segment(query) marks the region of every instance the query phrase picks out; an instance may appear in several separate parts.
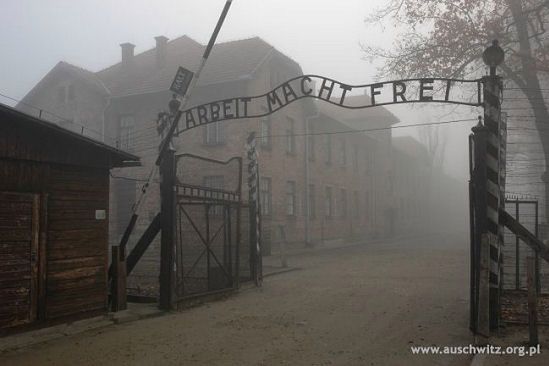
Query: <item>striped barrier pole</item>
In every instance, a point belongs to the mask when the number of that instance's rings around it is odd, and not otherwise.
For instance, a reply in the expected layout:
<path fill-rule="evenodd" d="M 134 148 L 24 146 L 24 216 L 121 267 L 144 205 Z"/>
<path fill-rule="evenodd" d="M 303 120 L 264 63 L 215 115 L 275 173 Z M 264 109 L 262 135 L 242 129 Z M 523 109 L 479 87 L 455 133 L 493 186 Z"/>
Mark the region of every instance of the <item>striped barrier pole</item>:
<path fill-rule="evenodd" d="M 261 286 L 262 282 L 262 266 L 261 243 L 261 232 L 260 209 L 259 186 L 258 154 L 256 147 L 257 140 L 256 139 L 255 132 L 251 132 L 248 137 L 246 146 L 247 150 L 247 156 L 249 161 L 248 166 L 248 186 L 249 190 L 250 224 L 250 256 L 252 272 L 252 275 L 257 286 Z"/>
<path fill-rule="evenodd" d="M 472 201 L 471 214 L 471 261 L 472 265 L 471 272 L 471 317 L 471 328 L 477 336 L 490 337 L 491 330 L 499 328 L 501 287 L 503 273 L 502 256 L 503 234 L 503 228 L 499 213 L 504 208 L 505 196 L 506 123 L 502 122 L 501 109 L 502 80 L 496 73 L 496 67 L 504 61 L 504 53 L 496 39 L 484 52 L 482 56 L 484 62 L 490 69 L 490 74 L 482 79 L 483 91 L 484 125 L 479 116 L 479 124 L 473 128 L 472 145 L 470 152 L 473 156 L 471 160 L 471 193 L 470 197 Z"/>
<path fill-rule="evenodd" d="M 503 227 L 500 223 L 499 216 L 500 209 L 504 209 L 505 199 L 505 152 L 506 130 L 501 117 L 501 97 L 503 86 L 501 78 L 496 73 L 496 67 L 504 61 L 504 53 L 496 39 L 483 53 L 483 60 L 490 69 L 490 75 L 483 78 L 483 93 L 484 123 L 488 131 L 485 160 L 486 166 L 486 212 L 487 216 L 486 229 L 490 245 L 489 306 L 489 321 L 490 329 L 497 329 L 499 325 L 500 312 L 501 278 L 503 271 L 502 261 Z"/>
<path fill-rule="evenodd" d="M 499 205 L 500 210 L 505 210 L 505 199 L 506 191 L 505 193 L 506 181 L 506 155 L 507 133 L 507 117 L 506 113 L 502 113 L 500 106 L 499 122 L 500 120 L 499 137 L 499 186 L 500 188 Z M 498 235 L 500 248 L 499 253 L 499 284 L 498 293 L 500 300 L 503 292 L 504 274 L 504 262 L 503 247 L 505 244 L 504 233 L 505 235 L 505 227 L 502 220 L 499 220 L 498 225 Z M 502 84 L 500 81 L 500 96 L 502 92 Z M 499 299 L 497 303 L 502 304 Z"/>
<path fill-rule="evenodd" d="M 499 325 L 501 257 L 503 241 L 503 228 L 499 222 L 499 210 L 504 203 L 504 178 L 505 164 L 501 161 L 502 151 L 501 124 L 501 111 L 500 96 L 502 88 L 501 78 L 494 74 L 484 78 L 484 123 L 488 132 L 485 161 L 486 161 L 486 175 L 487 207 L 486 212 L 487 216 L 486 229 L 490 237 L 490 274 L 489 281 L 490 285 L 489 306 L 490 329 L 497 329 Z"/>

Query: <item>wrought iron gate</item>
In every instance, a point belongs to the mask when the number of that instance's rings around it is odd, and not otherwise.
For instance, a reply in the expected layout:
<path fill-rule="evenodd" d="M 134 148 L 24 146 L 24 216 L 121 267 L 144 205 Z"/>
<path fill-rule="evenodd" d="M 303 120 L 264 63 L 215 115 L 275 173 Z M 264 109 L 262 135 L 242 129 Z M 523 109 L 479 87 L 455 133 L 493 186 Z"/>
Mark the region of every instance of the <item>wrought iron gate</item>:
<path fill-rule="evenodd" d="M 534 256 L 536 259 L 536 287 L 538 291 L 549 292 L 549 266 L 547 262 L 541 262 L 538 254 L 521 240 L 517 235 L 506 229 L 505 233 L 504 258 L 504 276 L 502 285 L 504 290 L 526 290 L 526 260 L 528 256 Z M 509 198 L 505 200 L 506 209 L 514 218 L 538 237 L 539 229 L 539 205 L 537 200 L 513 198 Z"/>
<path fill-rule="evenodd" d="M 242 227 L 241 222 L 242 200 L 241 188 L 242 184 L 242 158 L 236 157 L 223 162 L 190 154 L 181 154 L 176 156 L 176 165 L 179 171 L 183 165 L 182 174 L 177 176 L 175 185 L 176 255 L 176 297 L 181 300 L 189 297 L 238 288 L 240 277 L 241 233 Z M 186 174 L 185 164 L 195 166 L 191 174 Z"/>

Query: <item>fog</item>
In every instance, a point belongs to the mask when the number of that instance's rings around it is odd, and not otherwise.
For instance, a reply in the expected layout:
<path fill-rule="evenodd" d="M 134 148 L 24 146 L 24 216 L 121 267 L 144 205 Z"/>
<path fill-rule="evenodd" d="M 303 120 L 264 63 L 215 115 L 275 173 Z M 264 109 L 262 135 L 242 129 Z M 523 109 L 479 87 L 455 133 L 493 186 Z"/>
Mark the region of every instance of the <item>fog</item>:
<path fill-rule="evenodd" d="M 532 346 L 537 299 L 541 323 L 549 324 L 547 297 L 537 296 L 548 288 L 549 266 L 535 262 L 549 257 L 540 238 L 545 237 L 545 205 L 536 200 L 543 187 L 539 172 L 546 167 L 538 122 L 549 115 L 544 104 L 547 79 L 539 83 L 523 56 L 514 59 L 525 70 L 510 82 L 499 75 L 513 75 L 510 50 L 523 50 L 530 26 L 519 13 L 536 20 L 544 35 L 549 15 L 546 0 L 522 1 L 523 5 L 539 2 L 539 7 L 524 13 L 514 8 L 520 1 L 478 1 L 318 0 L 0 0 L 0 274 L 0 363 L 27 365 L 188 365 L 340 365 L 469 364 L 474 355 L 485 356 L 484 344 L 526 344 L 527 337 L 510 331 L 528 318 Z M 374 25 L 365 19 L 390 4 L 406 14 Z M 426 44 L 420 34 L 406 34 L 416 15 L 420 31 L 437 30 L 436 45 Z M 484 49 L 482 37 L 504 23 L 509 31 Z M 401 54 L 392 65 L 390 52 L 373 59 L 371 46 Z M 486 122 L 470 140 L 471 129 L 485 113 Z M 511 29 L 516 28 L 520 45 L 509 46 Z M 433 73 L 467 73 L 464 81 Z M 416 65 L 422 57 L 440 57 L 442 61 Z M 221 30 L 212 49 L 208 43 L 214 29 Z M 500 79 L 505 81 L 506 96 L 500 96 Z M 401 55 L 411 55 L 411 63 L 403 65 Z M 456 43 L 454 31 L 468 36 Z M 491 74 L 477 57 L 477 47 Z M 501 109 L 506 97 L 512 107 Z"/>
<path fill-rule="evenodd" d="M 202 43 L 207 42 L 224 2 L 223 0 L 187 1 L 146 0 L 118 1 L 73 1 L 7 0 L 2 2 L 0 17 L 0 43 L 4 56 L 0 61 L 0 93 L 19 100 L 59 61 L 63 60 L 92 71 L 97 71 L 118 61 L 120 56 L 119 43 L 130 42 L 136 45 L 135 54 L 154 47 L 154 36 L 164 35 L 171 39 L 185 34 Z M 384 5 L 385 1 L 347 0 L 343 3 L 329 0 L 275 1 L 235 0 L 217 41 L 224 41 L 259 36 L 299 63 L 305 72 L 327 76 L 348 84 L 361 84 L 373 82 L 379 62 L 370 63 L 363 60 L 360 44 L 385 46 L 392 44 L 398 35 L 398 28 L 389 25 L 382 29 L 364 24 L 364 19 L 376 8 Z M 449 137 L 444 169 L 448 174 L 461 179 L 467 176 L 466 137 L 473 122 L 443 127 Z M 397 106 L 388 108 L 402 119 L 402 124 L 422 123 L 428 115 L 435 121 L 440 115 L 445 119 L 453 119 L 456 113 L 474 118 L 480 111 L 466 107 L 446 108 Z M 394 135 L 410 135 L 418 137 L 414 127 L 396 131 Z M 2 97 L 3 104 L 15 105 L 15 101 Z M 432 76 L 426 64 L 425 76 Z"/>
<path fill-rule="evenodd" d="M 60 60 L 95 72 L 120 62 L 120 43 L 134 43 L 136 55 L 155 47 L 155 37 L 162 35 L 173 41 L 184 34 L 202 44 L 206 44 L 225 2 L 221 0 L 195 1 L 108 1 L 80 2 L 62 1 L 9 1 L 3 2 L 0 16 L 1 44 L 5 56 L 0 60 L 1 102 L 15 106 Z M 467 137 L 480 112 L 479 108 L 434 104 L 392 105 L 385 107 L 401 121 L 384 133 L 364 132 L 366 136 L 381 142 L 388 156 L 399 149 L 389 139 L 409 136 L 425 146 L 429 159 L 416 147 L 406 153 L 411 161 L 404 163 L 394 153 L 392 161 L 375 158 L 378 178 L 372 178 L 370 192 L 366 192 L 365 205 L 371 205 L 372 225 L 368 237 L 378 237 L 406 232 L 465 232 L 467 228 L 466 190 L 468 177 Z M 376 9 L 387 3 L 383 0 L 372 1 L 350 0 L 342 3 L 335 1 L 277 1 L 235 0 L 217 40 L 220 43 L 257 36 L 299 64 L 304 73 L 324 76 L 349 85 L 371 84 L 378 81 L 377 70 L 384 60 L 365 60 L 361 45 L 389 46 L 399 38 L 399 28 L 389 23 L 382 27 L 365 24 L 364 19 Z M 207 103 L 215 99 L 245 96 L 234 89 L 210 91 L 204 90 L 193 96 L 194 104 Z M 129 206 L 111 219 L 111 243 L 115 244 L 130 214 Z M 155 148 L 139 136 L 140 145 L 132 150 L 148 165 L 154 157 Z M 436 140 L 443 142 L 443 150 L 429 151 L 429 143 L 420 133 L 422 128 L 436 130 Z M 295 229 L 294 238 L 308 235 L 299 233 L 307 230 L 321 233 L 317 240 L 324 241 L 329 235 L 321 230 L 325 223 L 316 221 L 307 229 Z M 273 211 L 286 212 L 285 192 L 273 190 Z M 359 123 L 354 123 L 352 128 L 367 130 L 381 126 L 375 117 L 366 117 Z M 114 174 L 146 179 L 149 167 L 141 170 L 125 170 Z M 96 124 L 93 138 L 100 138 L 99 133 L 117 135 L 117 129 Z M 350 98 L 370 93 L 368 88 L 356 88 L 349 93 Z M 382 188 L 391 179 L 395 187 L 385 198 Z M 415 166 L 415 171 L 405 174 L 399 171 L 399 164 Z M 151 121 L 159 109 L 158 105 L 144 113 Z M 297 198 L 304 207 L 307 190 L 302 188 Z M 379 102 L 388 102 L 393 97 L 385 93 L 377 96 Z M 413 125 L 453 121 L 457 123 L 418 127 Z M 202 138 L 199 132 L 188 135 L 191 142 Z M 438 160 L 435 166 L 423 171 L 429 160 Z M 412 179 L 422 183 L 413 189 L 407 186 Z M 342 176 L 338 184 L 345 186 L 350 176 Z M 432 77 L 429 66 L 425 65 L 425 77 Z M 352 233 L 354 223 L 350 220 L 345 225 Z M 286 123 L 282 118 L 274 116 L 274 123 Z M 258 89 L 257 93 L 267 92 L 270 85 Z M 319 191 L 318 209 L 324 209 Z M 286 223 L 273 220 L 272 227 Z M 297 137 L 297 145 L 303 144 L 304 138 Z M 140 218 L 145 226 L 149 215 Z M 245 140 L 244 136 L 233 136 L 235 140 Z M 216 63 L 215 52 L 209 63 Z M 65 118 L 63 110 L 54 110 Z M 274 142 L 284 144 L 283 137 Z M 338 193 L 333 193 L 335 206 Z M 378 221 L 387 223 L 378 228 Z M 418 192 L 420 186 L 429 190 Z M 308 184 L 316 183 L 314 176 Z"/>

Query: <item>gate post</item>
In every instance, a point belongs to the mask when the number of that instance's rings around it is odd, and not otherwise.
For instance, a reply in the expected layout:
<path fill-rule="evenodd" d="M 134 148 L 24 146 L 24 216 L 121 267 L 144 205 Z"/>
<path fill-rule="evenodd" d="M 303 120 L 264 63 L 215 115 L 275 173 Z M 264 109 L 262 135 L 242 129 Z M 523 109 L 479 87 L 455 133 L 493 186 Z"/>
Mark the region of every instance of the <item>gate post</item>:
<path fill-rule="evenodd" d="M 159 168 L 160 172 L 161 216 L 161 239 L 159 289 L 159 308 L 163 310 L 171 310 L 174 298 L 174 278 L 175 274 L 174 269 L 174 258 L 175 242 L 174 238 L 175 222 L 175 176 L 176 172 L 175 167 L 175 150 L 168 148 L 165 152 Z"/>
<path fill-rule="evenodd" d="M 253 277 L 257 286 L 261 286 L 262 280 L 262 265 L 261 240 L 261 234 L 259 184 L 259 171 L 258 167 L 255 132 L 251 132 L 247 138 L 248 160 L 249 158 L 248 171 L 249 205 L 250 237 L 250 265 L 252 277 Z"/>
<path fill-rule="evenodd" d="M 112 263 L 112 269 L 111 296 L 112 296 L 111 311 L 115 312 L 127 309 L 126 280 L 126 260 L 123 252 L 120 246 L 112 246 L 112 253 L 111 257 Z"/>
<path fill-rule="evenodd" d="M 472 277 L 471 284 L 475 288 L 471 292 L 471 327 L 474 333 L 489 337 L 489 276 L 488 272 L 489 264 L 489 253 L 487 231 L 487 181 L 486 158 L 487 142 L 489 131 L 481 122 L 480 116 L 478 126 L 473 127 L 472 146 L 471 152 L 473 156 L 472 160 L 471 179 L 471 191 L 470 196 L 472 200 L 471 216 L 471 245 L 471 273 Z"/>
<path fill-rule="evenodd" d="M 504 60 L 504 52 L 499 46 L 498 41 L 494 40 L 491 46 L 486 49 L 483 54 L 483 60 L 490 68 L 490 75 L 483 78 L 483 91 L 484 123 L 488 132 L 486 142 L 486 152 L 479 159 L 485 159 L 486 179 L 486 224 L 485 228 L 490 246 L 489 250 L 490 260 L 490 270 L 489 281 L 490 285 L 489 296 L 489 320 L 490 330 L 499 328 L 500 306 L 500 283 L 502 271 L 502 262 L 501 247 L 503 243 L 503 227 L 500 223 L 499 212 L 504 206 L 505 161 L 501 158 L 505 156 L 505 149 L 503 145 L 505 141 L 505 130 L 501 120 L 501 105 L 500 96 L 502 92 L 502 80 L 496 73 L 496 67 Z"/>

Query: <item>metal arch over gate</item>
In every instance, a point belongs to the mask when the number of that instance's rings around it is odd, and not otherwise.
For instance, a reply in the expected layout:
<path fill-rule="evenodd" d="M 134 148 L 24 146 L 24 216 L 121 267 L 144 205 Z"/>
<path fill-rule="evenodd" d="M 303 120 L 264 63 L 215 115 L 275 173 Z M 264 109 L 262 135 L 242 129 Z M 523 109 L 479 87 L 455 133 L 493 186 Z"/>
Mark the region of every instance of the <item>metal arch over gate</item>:
<path fill-rule="evenodd" d="M 332 79 L 315 75 L 304 75 L 289 80 L 264 94 L 252 97 L 239 97 L 215 101 L 183 110 L 172 111 L 170 131 L 161 145 L 161 153 L 168 147 L 172 137 L 201 126 L 222 121 L 263 117 L 274 113 L 297 100 L 308 98 L 316 98 L 343 108 L 354 109 L 368 108 L 393 104 L 416 103 L 445 103 L 480 107 L 484 107 L 486 120 L 490 123 L 490 127 L 476 126 L 490 132 L 490 136 L 475 144 L 475 148 L 483 150 L 474 154 L 475 166 L 471 187 L 472 195 L 472 241 L 471 298 L 471 328 L 476 334 L 479 330 L 479 324 L 487 324 L 488 320 L 496 324 L 499 316 L 499 292 L 497 286 L 499 282 L 500 263 L 499 220 L 498 216 L 500 191 L 503 195 L 500 174 L 505 172 L 505 165 L 499 163 L 505 149 L 501 144 L 505 142 L 501 137 L 499 94 L 491 91 L 500 89 L 500 79 L 494 75 L 480 79 L 469 80 L 440 78 L 425 78 L 400 80 L 353 86 L 341 83 Z M 257 284 L 261 283 L 260 252 L 260 230 L 259 199 L 258 194 L 250 194 L 249 206 L 254 217 L 249 223 L 258 230 L 250 230 L 250 243 L 257 243 L 257 256 L 250 268 L 255 274 Z M 253 143 L 248 141 L 249 176 L 248 181 L 252 193 L 258 178 L 256 157 L 253 151 Z M 490 278 L 491 288 L 488 294 L 488 280 L 486 290 L 483 286 L 481 266 L 483 262 L 482 253 L 488 253 L 494 259 Z M 370 95 L 369 104 L 355 105 L 349 104 L 346 95 L 353 91 L 359 91 Z M 485 237 L 493 226 L 492 250 L 481 250 L 481 247 L 489 248 Z M 205 247 L 204 251 L 209 254 L 209 238 L 201 238 Z M 317 91 L 313 88 L 313 84 L 320 85 Z M 490 142 L 490 148 L 482 144 Z M 486 184 L 489 177 L 492 185 Z M 206 212 L 206 223 L 210 219 Z M 174 277 L 167 274 L 164 278 Z M 187 215 L 190 222 L 199 231 Z M 492 215 L 495 208 L 496 216 Z M 488 226 L 488 222 L 495 223 Z"/>
<path fill-rule="evenodd" d="M 252 97 L 237 97 L 207 103 L 183 110 L 176 101 L 170 105 L 178 105 L 177 110 L 172 110 L 170 129 L 162 143 L 158 162 L 161 168 L 161 176 L 166 176 L 162 168 L 166 164 L 163 160 L 163 154 L 174 155 L 169 149 L 171 138 L 192 129 L 212 123 L 233 120 L 263 117 L 274 113 L 297 100 L 308 98 L 316 98 L 343 108 L 358 109 L 394 104 L 417 103 L 445 103 L 478 107 L 482 106 L 486 110 L 486 102 L 487 90 L 495 88 L 494 83 L 499 83 L 499 78 L 488 77 L 474 80 L 439 78 L 424 78 L 400 80 L 353 86 L 342 83 L 332 79 L 316 75 L 304 75 L 293 78 L 264 94 Z M 479 298 L 489 298 L 491 303 L 497 304 L 499 293 L 482 296 L 478 294 L 484 290 L 475 281 L 479 281 L 480 261 L 476 255 L 472 260 L 473 272 L 477 274 L 471 285 L 471 304 L 476 308 L 471 313 L 475 320 L 471 320 L 472 330 L 477 334 L 478 315 L 484 314 L 484 310 L 478 310 L 485 305 Z M 487 200 L 473 199 L 475 214 L 471 219 L 475 233 L 484 233 L 487 229 L 486 224 L 489 215 L 486 208 Z M 496 125 L 496 133 L 489 138 L 497 147 L 495 158 L 497 170 L 504 172 L 504 165 L 499 165 L 500 153 L 499 114 L 499 98 L 498 103 L 490 110 Z M 347 94 L 353 91 L 370 94 L 369 104 L 353 105 L 348 103 Z M 249 182 L 255 183 L 259 176 L 253 167 L 258 165 L 253 160 L 254 154 L 249 154 Z M 473 184 L 475 197 L 485 195 L 486 184 L 484 180 L 484 185 Z M 254 234 L 250 232 L 250 241 L 259 243 L 257 251 L 260 254 L 260 229 Z M 249 207 L 255 207 L 258 214 L 259 197 L 252 194 L 250 198 Z M 491 307 L 486 319 L 496 319 L 500 310 Z M 480 237 L 473 236 L 472 247 L 481 248 Z M 484 161 L 491 158 L 485 153 L 475 155 L 475 161 L 480 159 Z M 495 275 L 494 282 L 498 284 L 499 264 L 496 259 Z M 500 192 L 500 179 L 496 178 L 496 188 L 490 192 Z M 254 268 L 258 275 L 255 283 L 260 283 L 260 268 Z M 166 272 L 163 277 L 166 281 L 174 276 Z M 498 235 L 495 236 L 495 246 L 499 254 Z M 260 216 L 256 215 L 256 227 L 260 227 Z M 161 267 L 167 271 L 174 266 L 167 264 Z M 173 259 L 161 257 L 163 261 L 173 263 Z M 477 171 L 487 165 L 477 164 Z M 167 304 L 171 302 L 169 295 L 163 303 Z M 499 227 L 499 221 L 496 217 L 495 226 Z M 203 244 L 208 247 L 208 240 L 203 240 Z M 174 250 L 165 249 L 164 253 L 170 253 Z M 171 220 L 172 229 L 177 224 Z M 316 91 L 313 85 L 320 85 Z M 482 216 L 483 220 L 474 220 Z M 256 265 L 261 262 L 256 260 Z"/>
<path fill-rule="evenodd" d="M 505 163 L 505 127 L 501 120 L 501 108 L 500 104 L 501 80 L 495 73 L 496 67 L 503 59 L 503 52 L 496 41 L 486 50 L 484 56 L 486 64 L 490 66 L 490 75 L 481 79 L 469 80 L 438 78 L 409 79 L 354 86 L 316 75 L 306 75 L 293 78 L 264 94 L 253 97 L 241 97 L 219 100 L 184 110 L 185 104 L 174 100 L 170 104 L 171 115 L 168 120 L 172 123 L 161 145 L 157 163 L 160 167 L 161 185 L 161 210 L 159 227 L 162 233 L 161 250 L 160 307 L 164 309 L 173 308 L 175 291 L 175 268 L 184 268 L 183 264 L 177 266 L 175 249 L 177 224 L 176 209 L 180 196 L 194 199 L 201 198 L 204 202 L 207 195 L 226 195 L 231 193 L 180 185 L 176 178 L 175 155 L 170 146 L 172 137 L 197 127 L 220 121 L 262 117 L 274 113 L 297 100 L 308 98 L 315 98 L 344 108 L 357 109 L 394 104 L 413 103 L 444 103 L 483 107 L 485 126 L 480 119 L 470 139 L 471 178 L 470 182 L 471 226 L 471 288 L 470 300 L 471 308 L 470 325 L 473 333 L 488 336 L 499 324 L 499 301 L 501 286 L 500 277 L 502 269 L 501 254 L 502 225 L 506 226 L 540 254 L 541 258 L 549 261 L 549 249 L 532 234 L 513 219 L 504 209 Z M 349 105 L 346 95 L 352 91 L 366 92 L 371 96 L 370 103 L 361 105 Z M 254 183 L 258 179 L 257 162 L 251 161 L 249 182 Z M 230 272 L 216 256 L 214 260 L 224 272 L 226 280 L 231 278 Z M 202 237 L 203 253 L 210 253 L 211 240 Z M 258 208 L 259 203 L 257 195 L 251 195 L 249 205 Z M 199 72 L 190 78 L 190 85 L 195 85 Z M 494 51 L 497 57 L 495 61 L 486 56 Z M 228 286 L 234 286 L 234 278 L 227 282 Z M 257 214 L 257 223 L 259 228 L 260 218 Z M 316 90 L 313 83 L 321 86 Z M 258 229 L 256 239 L 261 237 Z"/>
<path fill-rule="evenodd" d="M 221 121 L 265 117 L 296 101 L 307 98 L 315 98 L 348 109 L 360 109 L 395 104 L 418 103 L 446 103 L 471 106 L 483 106 L 482 94 L 484 79 L 466 80 L 462 79 L 432 78 L 407 79 L 352 86 L 326 77 L 315 75 L 303 75 L 291 79 L 264 94 L 251 97 L 238 97 L 219 100 L 203 104 L 184 110 L 179 110 L 176 114 L 174 120 L 177 126 L 174 137 L 193 128 Z M 368 104 L 353 105 L 348 103 L 347 94 L 354 91 L 370 95 L 370 100 Z M 316 91 L 314 85 L 321 85 Z"/>

